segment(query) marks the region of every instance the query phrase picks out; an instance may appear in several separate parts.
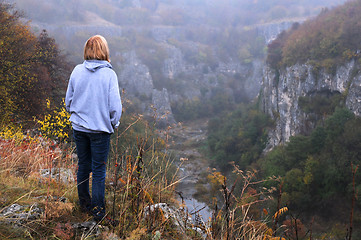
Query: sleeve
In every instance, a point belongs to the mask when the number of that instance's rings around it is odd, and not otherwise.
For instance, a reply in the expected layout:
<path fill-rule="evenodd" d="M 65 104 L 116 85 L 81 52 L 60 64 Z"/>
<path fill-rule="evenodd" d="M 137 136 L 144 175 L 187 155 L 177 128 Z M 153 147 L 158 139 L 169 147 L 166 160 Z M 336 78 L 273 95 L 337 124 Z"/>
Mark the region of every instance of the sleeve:
<path fill-rule="evenodd" d="M 109 96 L 109 106 L 110 120 L 112 125 L 114 129 L 118 127 L 120 123 L 120 119 L 122 114 L 122 104 L 119 89 L 118 80 L 116 75 L 115 72 L 112 78 L 111 77 Z"/>
<path fill-rule="evenodd" d="M 72 102 L 73 96 L 74 91 L 72 81 L 72 76 L 71 74 L 69 81 L 66 94 L 65 99 L 65 103 L 66 109 L 69 113 L 70 111 L 70 107 Z"/>

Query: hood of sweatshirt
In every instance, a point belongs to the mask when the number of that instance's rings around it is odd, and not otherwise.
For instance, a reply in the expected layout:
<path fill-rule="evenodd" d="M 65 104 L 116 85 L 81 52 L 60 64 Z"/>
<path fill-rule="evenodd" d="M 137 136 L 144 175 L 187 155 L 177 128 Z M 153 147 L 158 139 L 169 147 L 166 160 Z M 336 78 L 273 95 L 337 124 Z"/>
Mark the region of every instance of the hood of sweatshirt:
<path fill-rule="evenodd" d="M 84 63 L 85 68 L 86 68 L 90 71 L 94 72 L 98 70 L 98 69 L 105 68 L 105 67 L 112 68 L 112 66 L 108 61 L 102 60 L 85 60 Z"/>

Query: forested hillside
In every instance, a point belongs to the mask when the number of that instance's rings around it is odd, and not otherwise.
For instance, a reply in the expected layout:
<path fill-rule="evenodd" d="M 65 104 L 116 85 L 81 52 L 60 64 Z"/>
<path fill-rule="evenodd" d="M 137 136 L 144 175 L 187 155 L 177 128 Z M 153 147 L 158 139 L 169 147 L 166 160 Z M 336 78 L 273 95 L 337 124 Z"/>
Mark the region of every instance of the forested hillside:
<path fill-rule="evenodd" d="M 303 63 L 310 61 L 319 67 L 323 67 L 329 70 L 354 58 L 360 57 L 361 42 L 360 44 L 361 34 L 361 18 L 359 13 L 361 9 L 361 4 L 357 1 L 350 1 L 343 6 L 330 10 L 323 10 L 317 18 L 307 21 L 300 26 L 296 24 L 288 31 L 283 33 L 274 41 L 269 45 L 267 61 L 272 67 L 281 67 L 290 66 L 299 63 Z"/>

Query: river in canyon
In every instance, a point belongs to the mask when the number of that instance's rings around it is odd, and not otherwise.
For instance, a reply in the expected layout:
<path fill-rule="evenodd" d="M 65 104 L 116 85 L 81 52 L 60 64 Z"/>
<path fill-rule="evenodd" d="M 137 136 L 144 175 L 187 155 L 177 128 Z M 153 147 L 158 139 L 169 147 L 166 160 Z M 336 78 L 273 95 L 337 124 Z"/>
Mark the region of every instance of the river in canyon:
<path fill-rule="evenodd" d="M 205 202 L 207 198 L 207 192 L 210 187 L 207 181 L 207 176 L 209 172 L 209 162 L 200 149 L 205 147 L 207 135 L 207 120 L 198 120 L 193 122 L 183 123 L 179 123 L 173 126 L 169 129 L 169 145 L 168 149 L 170 153 L 175 159 L 175 163 L 179 168 L 178 173 L 179 183 L 177 184 L 176 191 L 178 194 L 178 200 L 185 204 L 193 218 L 198 214 L 205 223 L 209 222 L 211 215 L 211 211 Z"/>

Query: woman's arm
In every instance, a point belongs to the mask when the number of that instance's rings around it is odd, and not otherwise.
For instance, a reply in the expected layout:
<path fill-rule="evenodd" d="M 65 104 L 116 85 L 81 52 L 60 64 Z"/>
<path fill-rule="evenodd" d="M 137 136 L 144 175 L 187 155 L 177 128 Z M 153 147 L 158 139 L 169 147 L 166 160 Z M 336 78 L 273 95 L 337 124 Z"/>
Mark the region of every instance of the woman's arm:
<path fill-rule="evenodd" d="M 114 129 L 118 127 L 119 125 L 119 121 L 121 117 L 122 113 L 122 104 L 119 89 L 118 80 L 116 74 L 113 75 L 115 76 L 111 78 L 109 96 L 109 106 L 110 120 L 112 125 Z"/>

